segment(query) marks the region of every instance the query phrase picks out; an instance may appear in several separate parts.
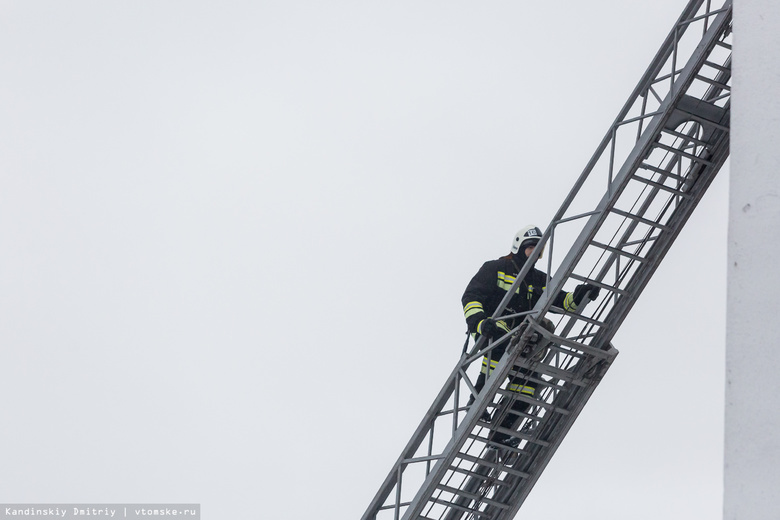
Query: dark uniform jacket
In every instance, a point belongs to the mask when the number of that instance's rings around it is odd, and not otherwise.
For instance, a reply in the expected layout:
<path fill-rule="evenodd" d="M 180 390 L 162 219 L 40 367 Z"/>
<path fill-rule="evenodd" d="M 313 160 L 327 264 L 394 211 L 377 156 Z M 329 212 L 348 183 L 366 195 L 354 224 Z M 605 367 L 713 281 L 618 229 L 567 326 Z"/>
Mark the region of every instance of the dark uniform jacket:
<path fill-rule="evenodd" d="M 514 259 L 512 254 L 495 260 L 485 262 L 469 283 L 462 297 L 463 308 L 469 332 L 478 332 L 479 323 L 486 318 L 496 318 L 493 314 L 503 298 L 514 282 L 523 264 Z M 531 310 L 538 301 L 546 287 L 546 274 L 533 267 L 519 285 L 503 314 L 512 314 Z M 572 311 L 577 309 L 572 300 L 572 294 L 561 290 L 553 301 L 553 305 Z M 519 324 L 522 318 L 505 322 L 508 330 Z"/>

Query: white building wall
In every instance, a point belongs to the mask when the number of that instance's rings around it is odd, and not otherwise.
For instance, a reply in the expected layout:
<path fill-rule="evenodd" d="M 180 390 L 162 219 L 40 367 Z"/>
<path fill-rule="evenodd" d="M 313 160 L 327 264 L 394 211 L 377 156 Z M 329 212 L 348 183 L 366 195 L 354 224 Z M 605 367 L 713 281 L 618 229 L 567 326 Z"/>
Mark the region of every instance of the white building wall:
<path fill-rule="evenodd" d="M 777 520 L 780 516 L 780 2 L 776 0 L 734 0 L 734 32 L 729 244 L 728 249 L 728 294 L 727 309 L 724 504 L 724 520 Z"/>

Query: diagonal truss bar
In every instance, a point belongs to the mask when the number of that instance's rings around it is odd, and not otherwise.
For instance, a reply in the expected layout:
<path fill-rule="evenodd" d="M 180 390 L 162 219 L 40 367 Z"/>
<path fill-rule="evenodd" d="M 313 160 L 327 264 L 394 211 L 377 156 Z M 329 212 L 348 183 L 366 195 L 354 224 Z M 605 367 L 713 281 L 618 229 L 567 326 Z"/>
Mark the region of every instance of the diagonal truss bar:
<path fill-rule="evenodd" d="M 716 8 L 711 0 L 690 0 L 579 178 L 496 312 L 500 316 L 517 286 L 547 246 L 547 272 L 552 273 L 543 296 L 532 311 L 518 316 L 523 322 L 495 343 L 478 342 L 464 352 L 364 514 L 361 520 L 511 520 L 517 512 L 617 355 L 612 339 L 729 154 L 731 55 L 731 0 L 724 0 Z M 595 301 L 584 300 L 576 314 L 553 308 L 551 295 L 582 281 L 602 289 Z M 482 356 L 502 343 L 508 348 L 478 395 L 473 386 Z M 502 387 L 511 374 L 520 374 L 537 385 L 535 396 L 525 396 Z M 514 435 L 515 443 L 509 446 L 492 440 L 498 432 Z M 511 411 L 516 400 L 528 406 L 523 413 Z M 516 417 L 509 427 L 503 419 Z M 566 251 L 562 258 L 555 258 L 560 249 Z M 552 319 L 552 328 L 541 324 Z M 567 246 L 555 247 L 566 239 Z"/>

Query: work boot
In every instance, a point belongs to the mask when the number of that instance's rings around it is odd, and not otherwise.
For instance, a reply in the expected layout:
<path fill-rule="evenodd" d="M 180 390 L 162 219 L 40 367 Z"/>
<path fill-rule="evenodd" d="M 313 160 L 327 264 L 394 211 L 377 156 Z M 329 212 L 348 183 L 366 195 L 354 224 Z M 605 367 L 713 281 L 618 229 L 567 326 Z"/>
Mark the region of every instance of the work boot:
<path fill-rule="evenodd" d="M 496 432 L 492 439 L 493 442 L 512 448 L 517 448 L 520 442 L 519 438 L 500 432 Z"/>

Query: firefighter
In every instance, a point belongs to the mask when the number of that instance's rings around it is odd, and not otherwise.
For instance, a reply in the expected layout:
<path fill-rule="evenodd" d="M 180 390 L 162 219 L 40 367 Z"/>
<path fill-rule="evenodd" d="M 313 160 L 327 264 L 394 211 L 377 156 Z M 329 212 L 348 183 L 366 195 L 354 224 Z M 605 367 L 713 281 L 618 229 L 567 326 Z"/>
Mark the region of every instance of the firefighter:
<path fill-rule="evenodd" d="M 510 254 L 484 263 L 468 284 L 462 297 L 463 308 L 468 330 L 477 339 L 483 335 L 496 341 L 522 322 L 523 317 L 507 320 L 493 315 L 504 296 L 511 287 L 520 271 L 542 236 L 541 230 L 535 226 L 527 226 L 517 232 L 512 242 Z M 533 266 L 520 283 L 502 315 L 521 313 L 533 309 L 545 289 L 547 275 Z M 598 287 L 588 284 L 580 284 L 571 292 L 559 291 L 552 305 L 574 312 L 588 293 L 591 299 L 597 299 L 599 291 Z M 483 358 L 481 371 L 475 384 L 478 393 L 484 385 L 486 376 L 495 368 L 503 355 L 508 341 L 504 341 Z M 508 390 L 533 397 L 537 388 L 533 381 L 516 376 L 509 381 Z M 516 399 L 511 409 L 524 413 L 530 405 Z M 545 318 L 543 325 L 553 332 L 555 326 Z M 469 405 L 475 400 L 472 394 Z M 483 419 L 490 419 L 488 414 Z"/>

